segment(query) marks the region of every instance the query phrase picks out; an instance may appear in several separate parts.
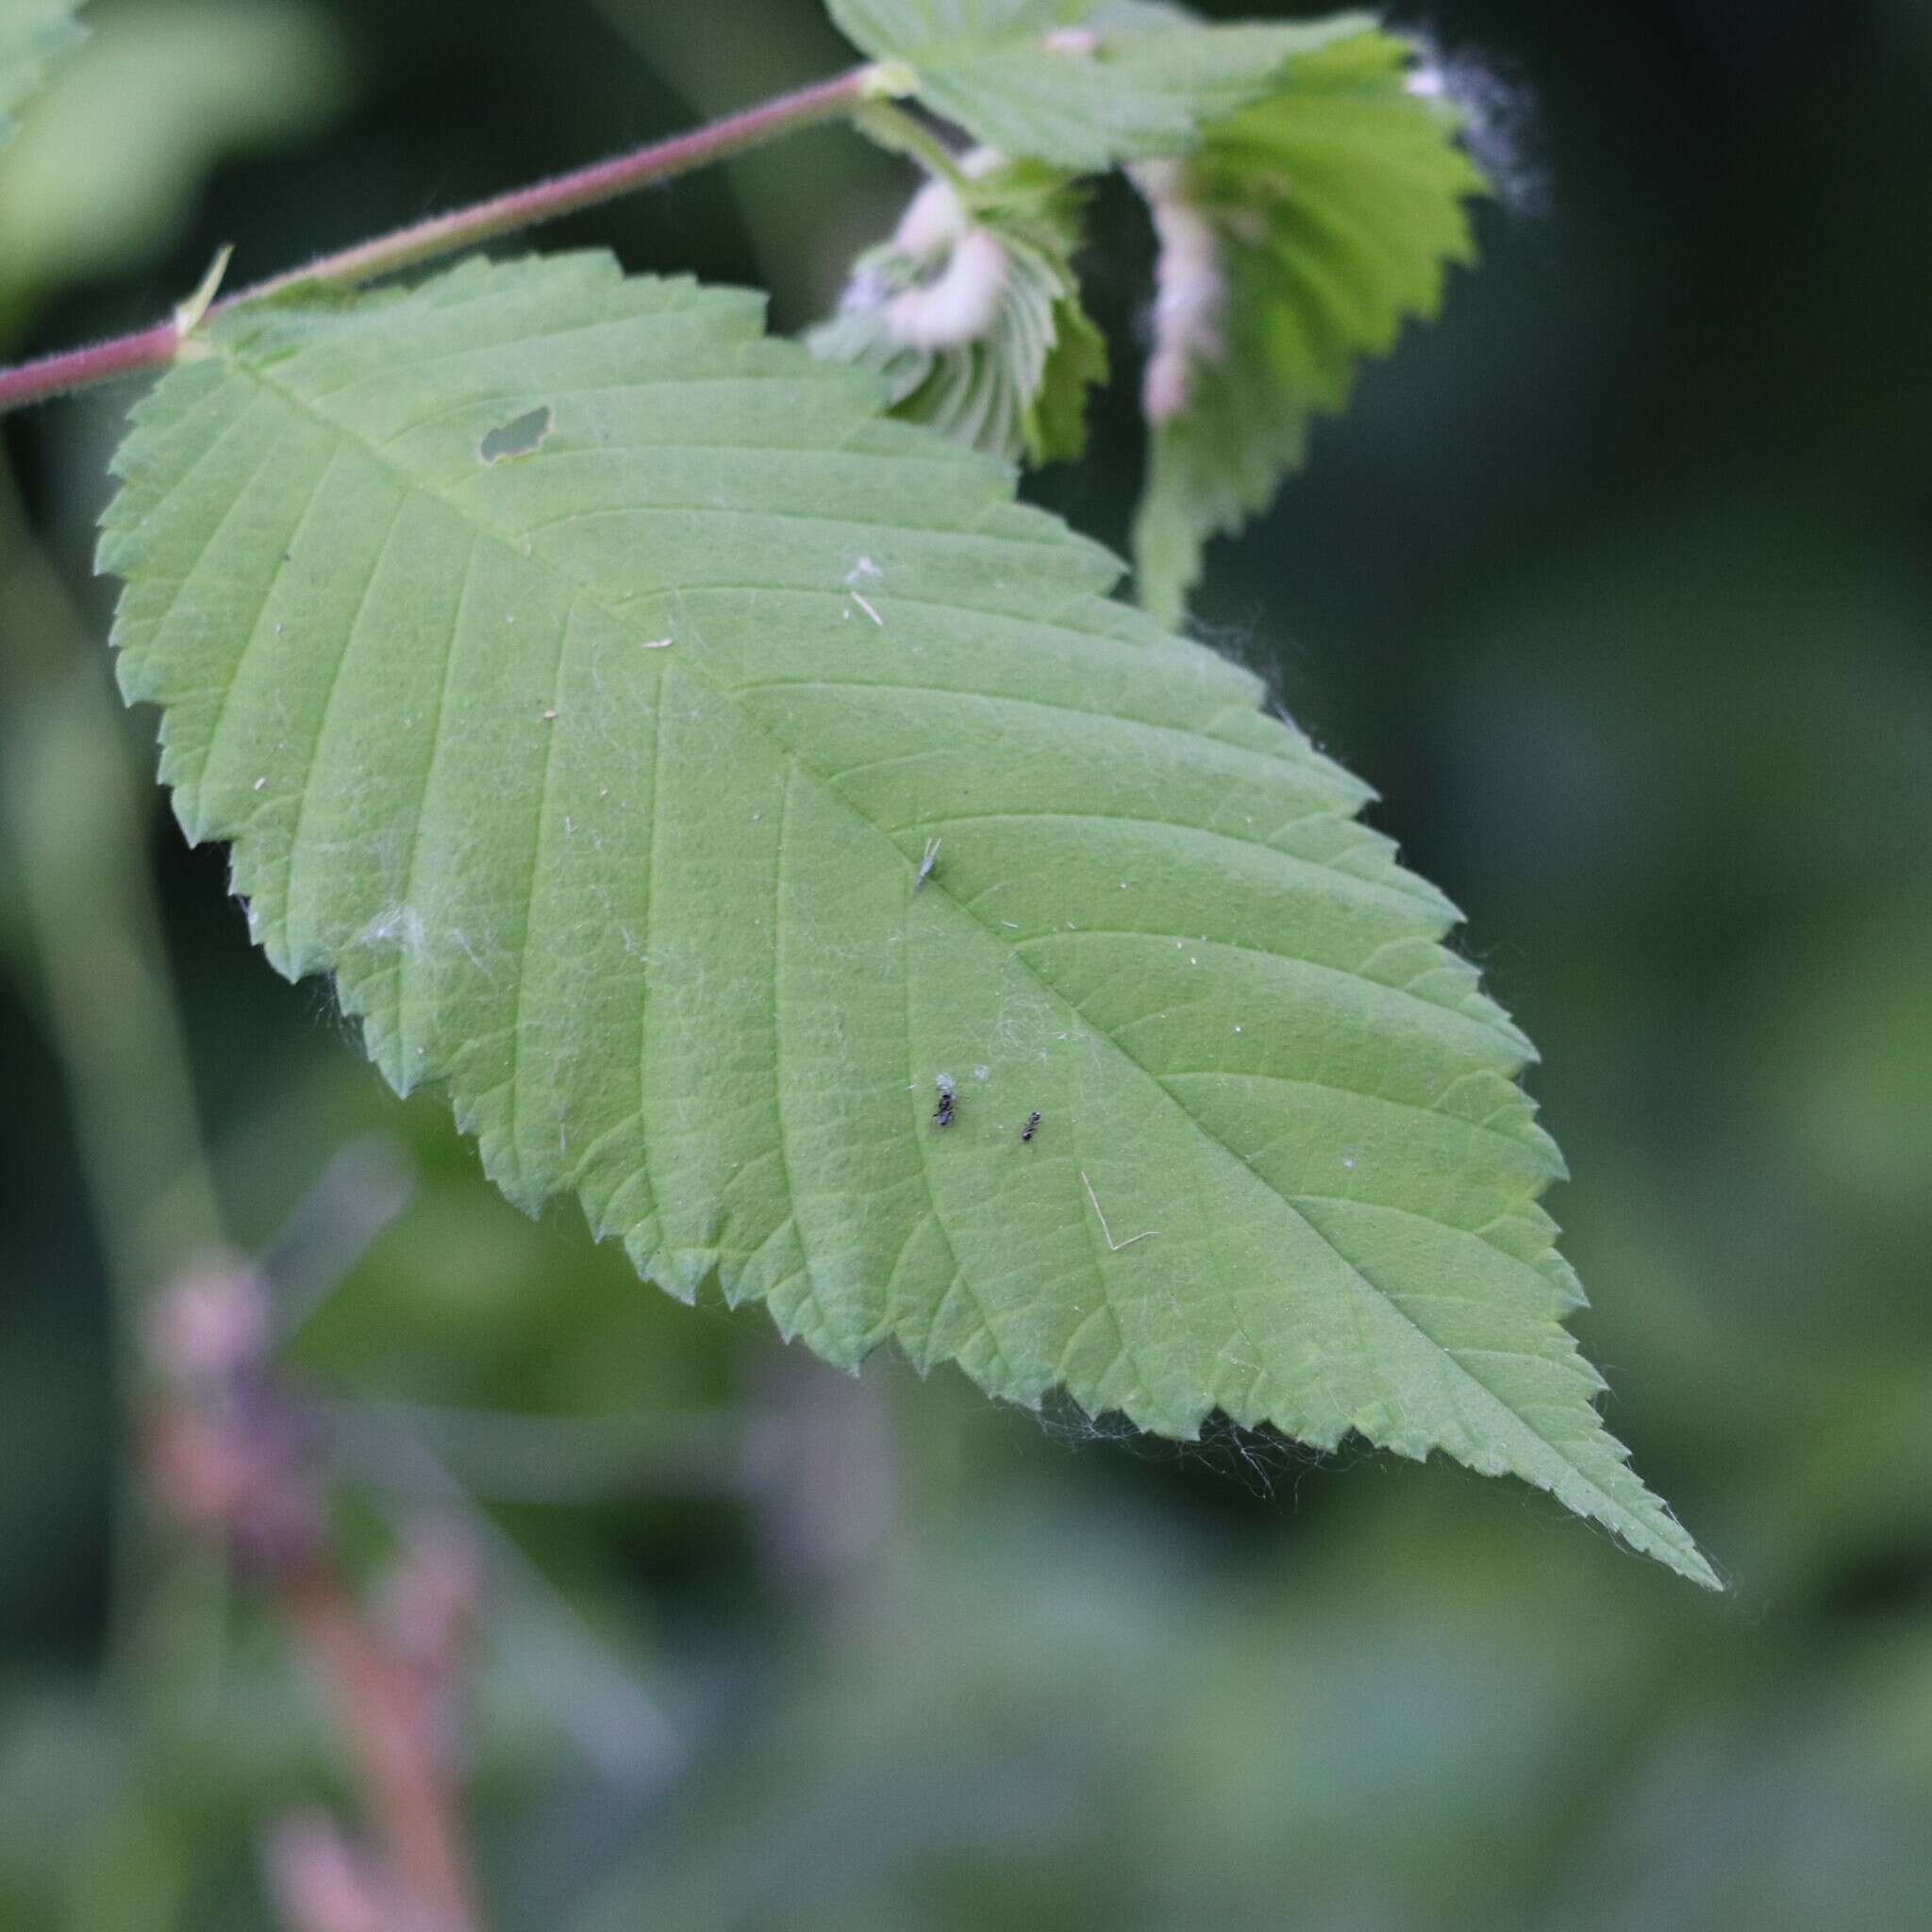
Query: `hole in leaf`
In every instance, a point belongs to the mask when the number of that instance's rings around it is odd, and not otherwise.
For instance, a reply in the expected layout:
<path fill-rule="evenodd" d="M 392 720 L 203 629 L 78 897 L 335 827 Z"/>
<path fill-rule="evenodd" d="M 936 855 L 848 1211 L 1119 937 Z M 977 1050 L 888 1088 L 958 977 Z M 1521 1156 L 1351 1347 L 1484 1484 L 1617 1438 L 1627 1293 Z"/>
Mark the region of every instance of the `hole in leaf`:
<path fill-rule="evenodd" d="M 554 427 L 554 411 L 547 406 L 540 406 L 488 432 L 481 441 L 478 452 L 480 459 L 488 465 L 529 455 L 540 448 Z"/>

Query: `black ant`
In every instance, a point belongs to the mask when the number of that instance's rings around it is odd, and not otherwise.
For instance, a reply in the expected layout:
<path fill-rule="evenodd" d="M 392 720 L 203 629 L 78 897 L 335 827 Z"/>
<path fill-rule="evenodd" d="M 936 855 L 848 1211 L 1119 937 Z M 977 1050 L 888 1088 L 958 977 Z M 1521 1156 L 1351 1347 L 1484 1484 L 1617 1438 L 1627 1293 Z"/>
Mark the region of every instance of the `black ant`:
<path fill-rule="evenodd" d="M 1042 1116 L 1038 1110 L 1033 1110 L 1029 1115 L 1026 1123 L 1021 1131 L 1020 1138 L 1023 1142 L 1031 1142 Z"/>
<path fill-rule="evenodd" d="M 954 1117 L 955 1092 L 952 1082 L 943 1075 L 938 1077 L 935 1083 L 939 1092 L 939 1102 L 933 1117 L 934 1124 L 941 1128 L 951 1125 Z"/>

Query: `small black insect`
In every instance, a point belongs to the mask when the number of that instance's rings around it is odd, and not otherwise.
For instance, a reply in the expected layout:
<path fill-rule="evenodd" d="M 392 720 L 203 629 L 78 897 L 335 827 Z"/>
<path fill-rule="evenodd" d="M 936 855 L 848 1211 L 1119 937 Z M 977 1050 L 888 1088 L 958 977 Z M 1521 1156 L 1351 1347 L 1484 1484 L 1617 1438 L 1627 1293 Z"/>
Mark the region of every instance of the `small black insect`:
<path fill-rule="evenodd" d="M 955 1091 L 952 1081 L 944 1076 L 940 1076 L 935 1082 L 939 1094 L 939 1102 L 933 1117 L 934 1124 L 941 1127 L 949 1126 L 953 1121 L 955 1102 Z"/>
<path fill-rule="evenodd" d="M 1020 1138 L 1023 1142 L 1030 1142 L 1034 1137 L 1041 1117 L 1037 1109 L 1030 1113 L 1026 1123 L 1021 1131 Z"/>

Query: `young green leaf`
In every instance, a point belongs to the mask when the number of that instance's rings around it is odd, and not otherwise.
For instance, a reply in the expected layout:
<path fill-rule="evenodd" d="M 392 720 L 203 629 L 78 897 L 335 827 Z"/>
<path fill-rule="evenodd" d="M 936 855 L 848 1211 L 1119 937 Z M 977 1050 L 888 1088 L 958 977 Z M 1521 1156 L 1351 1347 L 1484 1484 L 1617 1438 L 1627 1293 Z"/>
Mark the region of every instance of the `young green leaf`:
<path fill-rule="evenodd" d="M 1357 34 L 1374 24 L 1364 13 L 1307 24 L 1206 25 L 1183 9 L 1148 0 L 827 0 L 833 19 L 854 42 L 872 55 L 910 70 L 919 100 L 1001 152 L 1087 171 L 1103 170 L 1123 159 L 1175 154 L 1191 146 L 1203 123 L 1224 117 L 1270 91 L 1287 61 L 1342 34 Z"/>
<path fill-rule="evenodd" d="M 1711 1573 L 1600 1424 L 1596 1378 L 1560 1323 L 1580 1297 L 1536 1198 L 1561 1164 L 1513 1077 L 1531 1048 L 1440 940 L 1456 912 L 1354 819 L 1368 791 L 1257 708 L 1258 681 L 1107 596 L 1119 566 L 1045 514 L 1015 505 L 1008 466 L 880 414 L 874 383 L 763 334 L 755 297 L 622 275 L 602 256 L 459 268 L 404 294 L 231 309 L 138 408 L 100 558 L 127 580 L 115 630 L 125 693 L 162 706 L 163 773 L 189 837 L 232 840 L 234 881 L 268 957 L 289 975 L 327 970 L 393 1085 L 443 1078 L 493 1177 L 525 1208 L 566 1189 L 671 1292 L 763 1298 L 782 1329 L 843 1365 L 894 1341 L 921 1366 L 954 1358 L 989 1392 L 1029 1405 L 1059 1384 L 1087 1408 L 1186 1438 L 1212 1409 L 1327 1446 L 1352 1430 L 1414 1457 L 1439 1447 L 1482 1472 L 1514 1471 L 1690 1577 Z M 501 460 L 484 445 L 536 416 Z"/>
<path fill-rule="evenodd" d="M 14 114 L 44 81 L 53 65 L 80 41 L 83 32 L 74 18 L 79 0 L 0 0 L 0 142 L 4 142 L 12 130 Z"/>
<path fill-rule="evenodd" d="M 1108 375 L 1106 342 L 1082 308 L 1071 258 L 1078 242 L 1079 200 L 1069 180 L 1057 171 L 984 157 L 972 184 L 971 208 L 949 183 L 934 179 L 915 197 L 892 240 L 860 258 L 838 312 L 805 338 L 815 354 L 865 368 L 883 380 L 893 412 L 1009 460 L 1024 456 L 1037 464 L 1077 457 L 1083 444 L 1086 390 Z"/>
<path fill-rule="evenodd" d="M 1208 536 L 1232 532 L 1272 502 L 1285 474 L 1304 460 L 1310 417 L 1344 407 L 1357 358 L 1389 351 L 1405 319 L 1436 313 L 1447 265 L 1474 259 L 1465 202 L 1484 186 L 1446 115 L 1407 87 L 1410 49 L 1399 40 L 1373 31 L 1338 42 L 1293 62 L 1279 92 L 1207 131 L 1198 149 L 1179 161 L 1150 163 L 1135 172 L 1153 210 L 1160 247 L 1154 340 L 1143 401 L 1152 432 L 1149 480 L 1133 539 L 1141 599 L 1164 622 L 1177 621 Z"/>

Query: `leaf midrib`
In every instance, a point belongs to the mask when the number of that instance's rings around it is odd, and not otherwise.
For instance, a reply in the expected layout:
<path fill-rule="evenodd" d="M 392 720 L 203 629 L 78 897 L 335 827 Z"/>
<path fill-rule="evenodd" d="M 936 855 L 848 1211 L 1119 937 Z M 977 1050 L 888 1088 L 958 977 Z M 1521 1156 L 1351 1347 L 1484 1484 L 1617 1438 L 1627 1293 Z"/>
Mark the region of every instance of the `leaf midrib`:
<path fill-rule="evenodd" d="M 1136 1070 L 1204 1141 L 1274 1195 L 1305 1228 L 1333 1253 L 1360 1291 L 1375 1298 L 1431 1350 L 1445 1359 L 1480 1397 L 1530 1434 L 1598 1497 L 1622 1533 L 1636 1546 L 1678 1546 L 1641 1522 L 1586 1469 L 1439 1342 L 1350 1257 L 1299 1212 L 1293 1202 L 1241 1159 L 1237 1152 L 1168 1092 L 1158 1074 L 1093 1021 L 1040 969 L 1011 951 L 1005 939 L 981 914 L 948 892 L 945 898 L 977 924 L 1047 993 L 1076 1016 L 1086 1030 Z M 404 489 L 441 505 L 524 563 L 534 565 L 556 578 L 575 596 L 589 600 L 618 624 L 626 620 L 591 587 L 578 582 L 548 559 L 525 549 L 468 508 L 435 494 L 376 445 L 325 414 L 303 396 L 218 346 L 224 364 L 395 476 Z M 809 775 L 834 806 L 849 814 L 874 834 L 908 874 L 915 864 L 869 816 L 837 791 L 832 781 L 791 744 L 741 705 L 731 690 L 713 681 L 701 668 L 682 663 L 678 668 L 735 708 L 747 725 Z M 1678 1554 L 1699 1562 L 1687 1537 Z M 943 893 L 943 883 L 929 879 Z"/>

